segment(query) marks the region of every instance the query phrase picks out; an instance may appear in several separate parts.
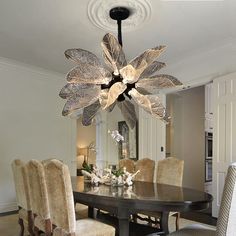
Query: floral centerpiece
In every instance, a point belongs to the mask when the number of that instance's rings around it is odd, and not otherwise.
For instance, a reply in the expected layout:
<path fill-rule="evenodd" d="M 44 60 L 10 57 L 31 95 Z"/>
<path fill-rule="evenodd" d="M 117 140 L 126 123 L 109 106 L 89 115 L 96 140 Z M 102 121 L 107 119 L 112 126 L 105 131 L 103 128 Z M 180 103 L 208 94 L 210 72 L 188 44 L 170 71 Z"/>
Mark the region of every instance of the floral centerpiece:
<path fill-rule="evenodd" d="M 103 170 L 99 169 L 95 166 L 88 165 L 85 161 L 83 164 L 82 174 L 88 178 L 89 178 L 92 184 L 97 186 L 99 184 L 106 184 L 116 186 L 121 186 L 125 185 L 130 186 L 133 184 L 133 179 L 138 172 L 139 174 L 139 171 L 138 171 L 134 173 L 130 173 L 127 171 L 125 167 L 117 170 L 114 170 L 110 168 L 106 168 Z M 124 141 L 124 137 L 116 130 L 111 131 L 109 129 L 108 132 L 111 136 L 113 140 L 117 143 Z"/>
<path fill-rule="evenodd" d="M 89 178 L 92 184 L 96 185 L 101 184 L 106 184 L 116 186 L 121 186 L 126 185 L 131 186 L 133 183 L 133 181 L 132 181 L 136 174 L 140 172 L 138 171 L 134 173 L 128 173 L 130 172 L 126 171 L 126 168 L 121 168 L 117 170 L 113 170 L 109 168 L 104 169 L 103 171 L 98 169 L 96 166 L 92 167 L 88 166 L 90 165 L 85 165 L 83 170 L 82 171 L 83 175 Z"/>

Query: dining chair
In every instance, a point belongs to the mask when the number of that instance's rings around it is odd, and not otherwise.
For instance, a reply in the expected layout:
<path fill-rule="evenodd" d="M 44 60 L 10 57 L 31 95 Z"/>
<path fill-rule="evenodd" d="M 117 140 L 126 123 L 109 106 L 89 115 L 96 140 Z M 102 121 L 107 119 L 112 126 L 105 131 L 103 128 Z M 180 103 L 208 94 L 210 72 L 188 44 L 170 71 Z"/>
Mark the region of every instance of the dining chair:
<path fill-rule="evenodd" d="M 25 227 L 26 226 L 27 226 L 29 235 L 33 235 L 33 216 L 32 212 L 30 196 L 29 189 L 29 185 L 26 167 L 24 162 L 18 159 L 16 159 L 11 163 L 14 179 L 16 193 L 17 203 L 19 210 L 18 222 L 20 226 L 20 234 L 18 235 L 22 236 L 24 235 Z"/>
<path fill-rule="evenodd" d="M 135 164 L 135 172 L 139 170 L 140 171 L 135 177 L 135 181 L 152 182 L 153 182 L 155 166 L 155 161 L 152 160 L 148 158 L 143 158 L 145 159 L 138 160 Z"/>
<path fill-rule="evenodd" d="M 209 236 L 232 236 L 236 234 L 236 222 L 235 224 L 236 216 L 236 163 L 234 163 L 229 166 L 225 182 L 222 198 L 221 203 L 219 214 L 217 222 L 216 230 L 212 229 L 208 227 L 195 224 L 184 228 L 170 234 L 168 235 L 173 236 L 190 236 L 194 235 Z"/>
<path fill-rule="evenodd" d="M 115 229 L 111 226 L 97 221 L 92 219 L 82 219 L 76 221 L 75 216 L 74 203 L 72 187 L 69 169 L 66 165 L 62 163 L 57 160 L 51 160 L 44 165 L 48 195 L 51 216 L 52 222 L 56 227 L 53 231 L 53 236 L 111 236 L 115 236 Z"/>
<path fill-rule="evenodd" d="M 135 163 L 135 172 L 138 171 L 140 172 L 135 176 L 134 180 L 136 181 L 149 182 L 153 182 L 154 177 L 155 165 L 155 161 L 152 160 L 148 158 L 144 158 L 139 160 Z M 136 223 L 137 223 L 137 219 L 143 220 L 142 219 L 144 218 L 138 214 L 133 214 L 132 216 L 132 220 Z M 143 213 L 141 212 L 140 212 L 141 214 Z M 149 216 L 148 218 L 150 218 Z"/>
<path fill-rule="evenodd" d="M 156 182 L 160 184 L 164 184 L 182 187 L 184 167 L 184 161 L 173 157 L 168 157 L 168 158 L 158 161 L 157 167 Z M 180 214 L 179 212 L 170 212 L 169 216 L 170 215 L 176 217 L 176 223 L 175 221 L 177 231 L 179 228 Z M 156 222 L 160 222 L 161 214 L 162 213 L 156 213 L 154 216 Z"/>
<path fill-rule="evenodd" d="M 183 177 L 184 165 L 184 161 L 173 157 L 169 157 L 162 160 L 158 161 L 157 165 L 156 176 L 156 182 L 160 184 L 164 184 L 176 186 L 182 186 Z M 141 215 L 136 216 L 139 220 L 146 221 L 151 225 L 153 224 L 155 225 L 159 225 L 160 223 L 162 213 L 160 212 L 142 212 Z M 179 212 L 170 212 L 169 215 L 177 217 L 176 218 L 176 230 L 180 229 L 179 228 L 180 214 Z M 156 218 L 154 219 L 156 220 L 152 220 L 152 217 Z M 146 215 L 147 217 L 144 216 Z"/>
<path fill-rule="evenodd" d="M 49 205 L 47 189 L 46 185 L 44 169 L 43 165 L 40 161 L 36 160 L 30 160 L 27 164 L 27 168 L 29 179 L 30 193 L 32 206 L 32 210 L 34 215 L 34 232 L 36 236 L 40 235 L 40 231 L 44 232 L 46 236 L 48 236 L 52 234 L 52 225 L 50 217 Z"/>
<path fill-rule="evenodd" d="M 126 158 L 122 159 L 119 161 L 119 168 L 124 168 L 125 166 L 126 170 L 127 171 L 131 173 L 134 173 L 135 169 L 135 162 L 133 160 Z"/>

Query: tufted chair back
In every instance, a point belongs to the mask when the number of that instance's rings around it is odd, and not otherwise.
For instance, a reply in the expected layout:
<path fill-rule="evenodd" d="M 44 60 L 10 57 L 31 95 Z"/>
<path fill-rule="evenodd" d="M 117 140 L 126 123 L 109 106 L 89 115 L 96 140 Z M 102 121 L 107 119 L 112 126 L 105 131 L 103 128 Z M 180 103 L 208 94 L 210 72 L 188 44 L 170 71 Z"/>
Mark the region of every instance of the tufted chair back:
<path fill-rule="evenodd" d="M 69 233 L 74 233 L 76 229 L 76 224 L 73 194 L 71 180 L 69 170 L 67 166 L 58 160 L 54 159 L 44 163 L 44 167 L 48 192 L 49 203 L 50 207 L 51 219 L 53 224 Z"/>
<path fill-rule="evenodd" d="M 28 211 L 32 210 L 31 209 L 31 205 L 29 189 L 29 185 L 27 173 L 27 170 L 24 162 L 18 159 L 16 159 L 11 163 L 14 179 L 16 192 L 17 202 L 18 206 Z"/>
<path fill-rule="evenodd" d="M 125 167 L 128 172 L 133 173 L 134 173 L 135 169 L 135 162 L 133 160 L 126 158 L 122 159 L 119 161 L 119 167 L 121 168 Z"/>
<path fill-rule="evenodd" d="M 226 176 L 224 188 L 222 198 L 217 225 L 216 236 L 230 236 L 235 235 L 236 229 L 236 222 L 235 224 L 236 216 L 236 163 L 233 163 L 228 169 L 227 176 Z"/>
<path fill-rule="evenodd" d="M 31 193 L 30 192 L 33 213 L 41 217 L 46 220 L 50 218 L 49 206 L 48 199 L 47 190 L 46 186 L 44 169 L 42 163 L 36 160 L 30 160 L 27 164 L 27 169 L 29 178 L 29 182 Z"/>
<path fill-rule="evenodd" d="M 148 158 L 143 158 L 145 159 L 138 160 L 135 164 L 135 173 L 138 169 L 139 170 L 141 171 L 135 176 L 135 180 L 137 181 L 152 182 L 153 182 L 154 173 L 155 167 L 155 161 L 152 160 Z"/>
<path fill-rule="evenodd" d="M 168 158 L 158 161 L 157 167 L 157 171 L 156 182 L 161 184 L 165 184 L 177 186 L 182 186 L 183 177 L 184 165 L 184 161 L 173 157 L 168 157 Z"/>

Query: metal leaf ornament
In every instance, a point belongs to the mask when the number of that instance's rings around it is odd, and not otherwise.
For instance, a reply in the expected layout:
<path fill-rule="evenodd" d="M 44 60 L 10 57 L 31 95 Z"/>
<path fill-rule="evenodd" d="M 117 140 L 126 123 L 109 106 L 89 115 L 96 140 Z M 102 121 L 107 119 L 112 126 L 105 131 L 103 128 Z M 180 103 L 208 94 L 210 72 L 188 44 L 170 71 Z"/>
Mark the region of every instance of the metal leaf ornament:
<path fill-rule="evenodd" d="M 60 97 L 67 100 L 62 113 L 65 116 L 73 114 L 82 114 L 82 121 L 83 125 L 90 125 L 93 119 L 100 110 L 112 111 L 115 105 L 117 104 L 130 127 L 134 128 L 137 119 L 133 102 L 150 114 L 168 123 L 168 116 L 165 108 L 157 95 L 151 95 L 162 89 L 183 85 L 179 80 L 172 76 L 163 74 L 155 74 L 160 70 L 167 65 L 156 60 L 166 48 L 165 46 L 159 46 L 145 51 L 140 55 L 135 58 L 128 63 L 126 61 L 124 52 L 116 37 L 109 33 L 104 36 L 101 44 L 103 51 L 103 55 L 106 66 L 104 66 L 96 55 L 88 51 L 81 49 L 69 49 L 65 51 L 65 57 L 78 64 L 66 75 L 67 83 L 60 92 Z"/>

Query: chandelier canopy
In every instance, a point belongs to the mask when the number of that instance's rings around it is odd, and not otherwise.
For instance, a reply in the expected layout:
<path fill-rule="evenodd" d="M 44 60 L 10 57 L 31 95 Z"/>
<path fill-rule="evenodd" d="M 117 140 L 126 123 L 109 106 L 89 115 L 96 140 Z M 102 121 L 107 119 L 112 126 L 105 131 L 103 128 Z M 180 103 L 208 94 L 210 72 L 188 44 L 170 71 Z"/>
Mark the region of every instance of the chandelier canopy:
<path fill-rule="evenodd" d="M 81 49 L 69 49 L 65 51 L 66 58 L 73 60 L 77 65 L 66 75 L 67 83 L 60 92 L 60 97 L 67 100 L 62 112 L 62 116 L 67 116 L 72 114 L 76 111 L 83 111 L 82 118 L 82 122 L 85 126 L 90 125 L 97 112 L 101 109 L 111 112 L 115 106 L 117 104 L 130 127 L 134 128 L 137 120 L 133 101 L 147 112 L 155 117 L 167 122 L 169 118 L 163 105 L 158 95 L 154 95 L 158 90 L 183 85 L 179 80 L 172 76 L 164 74 L 157 74 L 157 72 L 167 65 L 156 60 L 166 48 L 165 46 L 159 46 L 147 50 L 127 63 L 122 47 L 121 25 L 121 21 L 125 19 L 129 16 L 129 10 L 121 7 L 117 7 L 110 10 L 110 18 L 117 20 L 118 28 L 118 41 L 114 35 L 109 33 L 104 36 L 101 44 L 103 51 L 103 56 L 106 66 L 102 64 L 96 55 L 88 51 Z"/>

